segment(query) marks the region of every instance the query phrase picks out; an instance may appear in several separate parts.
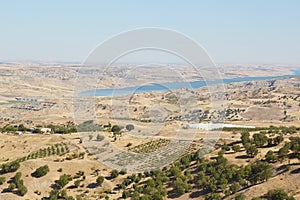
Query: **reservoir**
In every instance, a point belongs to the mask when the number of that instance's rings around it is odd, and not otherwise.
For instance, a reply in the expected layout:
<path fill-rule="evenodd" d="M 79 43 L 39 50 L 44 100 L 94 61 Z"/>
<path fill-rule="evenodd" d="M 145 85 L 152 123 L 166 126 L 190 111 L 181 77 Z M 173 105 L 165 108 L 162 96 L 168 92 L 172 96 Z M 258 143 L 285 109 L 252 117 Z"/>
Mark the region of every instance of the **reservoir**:
<path fill-rule="evenodd" d="M 130 94 L 138 94 L 146 92 L 163 92 L 171 90 L 174 90 L 182 88 L 187 88 L 191 90 L 199 88 L 208 85 L 222 83 L 231 83 L 248 81 L 252 81 L 269 80 L 281 78 L 289 78 L 297 76 L 300 76 L 300 70 L 293 70 L 293 75 L 268 76 L 258 77 L 245 77 L 231 78 L 220 80 L 215 80 L 208 82 L 201 80 L 202 81 L 182 82 L 170 82 L 154 83 L 150 85 L 136 86 L 133 87 L 115 88 L 99 89 L 86 91 L 79 93 L 83 96 L 118 96 Z"/>

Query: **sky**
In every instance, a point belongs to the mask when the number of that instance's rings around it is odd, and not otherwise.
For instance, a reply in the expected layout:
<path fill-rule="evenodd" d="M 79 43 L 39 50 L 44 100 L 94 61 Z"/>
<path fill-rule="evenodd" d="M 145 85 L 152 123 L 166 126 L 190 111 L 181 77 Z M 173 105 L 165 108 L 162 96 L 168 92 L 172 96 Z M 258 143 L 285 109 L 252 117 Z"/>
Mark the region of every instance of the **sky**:
<path fill-rule="evenodd" d="M 208 0 L 204 1 L 198 0 L 181 1 L 177 0 L 113 0 L 83 1 L 69 0 L 35 1 L 31 0 L 25 1 L 8 0 L 0 2 L 0 61 L 49 61 L 72 62 L 82 62 L 97 45 L 116 34 L 133 29 L 145 27 L 154 27 L 172 29 L 188 36 L 196 41 L 205 48 L 209 55 L 216 63 L 241 64 L 291 64 L 296 65 L 300 64 L 300 1 L 296 0 Z"/>

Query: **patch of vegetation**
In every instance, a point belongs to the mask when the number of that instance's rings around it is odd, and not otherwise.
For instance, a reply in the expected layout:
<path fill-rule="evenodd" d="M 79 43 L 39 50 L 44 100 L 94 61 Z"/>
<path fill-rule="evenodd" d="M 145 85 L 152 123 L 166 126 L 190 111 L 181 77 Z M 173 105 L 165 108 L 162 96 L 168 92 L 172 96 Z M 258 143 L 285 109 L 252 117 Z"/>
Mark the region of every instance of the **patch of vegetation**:
<path fill-rule="evenodd" d="M 79 154 L 76 152 L 72 154 L 67 156 L 66 159 L 67 160 L 77 159 L 75 158 L 83 159 L 84 158 L 85 152 L 80 152 Z"/>
<path fill-rule="evenodd" d="M 119 175 L 119 171 L 115 169 L 111 171 L 110 176 L 111 178 L 115 178 Z"/>
<path fill-rule="evenodd" d="M 87 121 L 86 121 L 80 124 L 76 127 L 78 132 L 86 132 L 101 131 L 102 129 L 100 125 L 95 123 L 93 120 L 89 120 Z"/>
<path fill-rule="evenodd" d="M 21 172 L 17 172 L 15 176 L 12 179 L 9 186 L 9 190 L 14 193 L 20 196 L 24 196 L 27 192 L 28 191 L 26 187 L 24 186 L 23 181 L 21 178 L 22 174 Z"/>
<path fill-rule="evenodd" d="M 71 196 L 68 196 L 66 190 L 61 190 L 61 191 L 53 189 L 50 193 L 49 196 L 50 197 L 43 197 L 42 200 L 54 200 L 58 199 L 65 200 L 74 200 L 76 199 Z M 79 199 L 78 197 L 77 199 Z"/>
<path fill-rule="evenodd" d="M 271 150 L 269 150 L 265 156 L 267 162 L 272 163 L 274 163 L 278 161 L 278 156 Z"/>
<path fill-rule="evenodd" d="M 235 196 L 235 200 L 245 200 L 246 198 L 245 194 L 241 193 Z"/>
<path fill-rule="evenodd" d="M 130 141 L 129 143 L 127 143 L 126 147 L 131 147 L 133 145 Z"/>
<path fill-rule="evenodd" d="M 113 125 L 111 129 L 111 132 L 116 133 L 120 133 L 121 129 L 121 127 L 117 125 Z"/>
<path fill-rule="evenodd" d="M 61 175 L 59 178 L 60 179 L 56 181 L 56 183 L 60 188 L 64 188 L 70 181 L 71 180 L 72 180 L 71 176 L 66 174 Z"/>
<path fill-rule="evenodd" d="M 75 174 L 77 175 L 74 175 L 73 179 L 77 179 L 83 176 L 84 176 L 84 171 L 79 171 Z"/>
<path fill-rule="evenodd" d="M 51 125 L 53 124 L 45 126 L 48 128 L 52 128 L 50 129 L 55 133 L 62 134 L 73 133 L 77 132 L 77 127 L 73 125 Z"/>
<path fill-rule="evenodd" d="M 129 148 L 130 151 L 137 153 L 149 153 L 153 152 L 162 147 L 167 146 L 170 142 L 170 140 L 160 138 L 160 139 L 150 141 L 146 143 Z"/>
<path fill-rule="evenodd" d="M 43 126 L 38 126 L 32 130 L 32 129 L 26 127 L 22 124 L 18 124 L 20 125 L 7 125 L 1 128 L 0 129 L 1 132 L 14 133 L 18 131 L 24 132 L 26 131 L 36 133 L 42 133 L 41 129 L 42 127 Z M 57 125 L 49 124 L 51 125 L 47 125 L 46 127 L 51 129 L 54 133 L 63 134 L 72 133 L 77 132 L 77 130 L 76 126 L 68 124 L 66 125 Z"/>
<path fill-rule="evenodd" d="M 156 170 L 137 175 L 133 174 L 126 177 L 121 184 L 117 187 L 122 190 L 122 198 L 141 199 L 153 199 L 176 198 L 191 191 L 191 188 L 198 189 L 196 190 L 207 197 L 204 199 L 221 199 L 242 190 L 267 181 L 274 176 L 273 172 L 273 168 L 270 163 L 276 162 L 281 155 L 285 158 L 300 158 L 299 154 L 300 141 L 299 137 L 290 137 L 290 142 L 288 142 L 277 152 L 269 151 L 266 155 L 266 160 L 256 160 L 245 166 L 239 166 L 228 162 L 224 156 L 226 151 L 230 150 L 229 145 L 236 152 L 241 151 L 241 146 L 235 143 L 228 145 L 223 145 L 218 153 L 218 156 L 209 160 L 199 157 L 199 152 L 187 154 L 167 168 L 166 166 L 163 170 Z M 273 133 L 269 133 L 272 131 L 266 131 L 254 134 L 256 136 L 250 137 L 249 131 L 243 131 L 241 141 L 246 149 L 242 151 L 248 151 L 248 155 L 252 157 L 258 153 L 258 149 L 262 147 L 264 148 L 268 147 L 268 140 L 271 139 L 273 145 L 283 142 L 281 132 Z M 276 192 L 276 194 L 268 194 L 267 199 L 289 199 L 280 192 Z M 234 198 L 244 200 L 245 195 L 241 193 Z M 267 136 L 268 132 L 272 137 Z M 273 197 L 277 195 L 281 197 Z"/>
<path fill-rule="evenodd" d="M 127 175 L 117 187 L 122 193 L 122 198 L 127 198 L 143 200 L 144 199 L 154 199 L 177 198 L 196 189 L 200 193 L 205 195 L 205 199 L 222 199 L 245 189 L 264 182 L 277 175 L 273 173 L 273 167 L 279 167 L 272 164 L 279 160 L 282 161 L 287 158 L 296 158 L 300 159 L 300 137 L 290 137 L 278 151 L 268 151 L 262 160 L 256 159 L 249 159 L 249 165 L 241 166 L 229 163 L 226 157 L 226 151 L 232 150 L 236 152 L 244 151 L 250 157 L 254 157 L 257 155 L 259 148 L 268 148 L 282 143 L 284 139 L 282 130 L 287 130 L 284 128 L 280 129 L 272 128 L 271 130 L 267 129 L 254 134 L 251 138 L 249 131 L 243 130 L 240 143 L 236 142 L 221 146 L 217 156 L 213 157 L 209 160 L 199 156 L 201 151 L 185 154 L 175 162 L 161 170 L 160 169 L 137 174 L 133 174 Z M 12 162 L 1 165 L 1 171 L 17 170 L 19 167 L 10 167 L 19 164 L 23 161 L 53 155 L 61 155 L 69 151 L 66 144 L 61 143 L 45 148 Z M 170 141 L 165 139 L 158 139 L 136 146 L 130 148 L 128 144 L 128 149 L 137 153 L 149 153 L 169 144 Z M 61 175 L 56 182 L 57 186 L 62 189 L 71 181 L 75 180 L 69 188 L 77 188 L 82 187 L 81 182 L 85 177 L 83 171 L 78 171 L 74 177 L 66 174 Z M 270 199 L 284 199 L 291 200 L 294 198 L 289 196 L 282 190 L 271 190 L 261 198 Z M 52 190 L 49 196 L 42 199 L 75 199 L 67 195 L 64 190 Z M 28 189 L 23 185 L 26 189 L 22 188 L 22 184 L 12 181 L 9 187 L 10 191 L 14 192 L 20 195 L 25 195 Z M 121 174 L 125 175 L 127 170 L 112 170 L 109 177 L 113 179 Z M 40 177 L 48 172 L 43 165 L 35 170 L 34 174 L 40 174 L 35 177 Z M 105 177 L 99 175 L 97 170 L 96 179 L 97 186 L 102 186 Z M 67 156 L 66 159 L 83 158 L 84 153 L 75 153 Z M 107 199 L 110 192 L 103 190 L 98 197 Z M 235 196 L 234 199 L 242 200 L 246 197 L 242 193 Z M 13 180 L 18 180 L 22 183 L 21 176 L 17 173 Z M 121 131 L 121 127 L 113 129 L 119 133 Z M 245 149 L 242 149 L 242 144 Z"/>
<path fill-rule="evenodd" d="M 0 164 L 0 174 L 6 174 L 4 173 L 14 172 L 18 170 L 20 166 L 20 163 L 25 161 L 28 160 L 33 159 L 42 158 L 53 155 L 63 155 L 68 152 L 69 152 L 69 146 L 63 143 L 58 143 L 56 144 L 55 144 L 50 147 L 41 149 L 28 155 L 21 158 L 19 158 L 14 161 L 2 164 L 1 166 Z"/>
<path fill-rule="evenodd" d="M 125 127 L 127 131 L 135 130 L 134 129 L 134 125 L 132 124 L 127 124 Z"/>
<path fill-rule="evenodd" d="M 292 134 L 298 132 L 296 131 L 300 131 L 300 127 L 290 126 L 291 127 L 281 126 L 277 127 L 275 126 L 271 126 L 269 127 L 258 127 L 252 128 L 234 127 L 225 127 L 221 130 L 226 131 L 230 131 L 241 132 L 248 131 L 246 132 L 253 131 L 268 131 L 268 133 L 273 133 Z"/>
<path fill-rule="evenodd" d="M 5 183 L 6 180 L 5 177 L 0 177 L 0 184 L 1 186 L 4 182 Z"/>
<path fill-rule="evenodd" d="M 102 186 L 102 184 L 104 181 L 104 177 L 102 176 L 98 176 L 96 180 L 96 182 L 98 186 Z"/>
<path fill-rule="evenodd" d="M 42 166 L 36 169 L 31 175 L 34 177 L 38 178 L 46 175 L 50 170 L 48 165 L 43 165 L 45 166 Z"/>
<path fill-rule="evenodd" d="M 17 161 L 14 161 L 7 163 L 1 165 L 1 169 L 0 173 L 3 174 L 11 172 L 13 172 L 17 171 L 20 166 L 20 162 L 16 160 Z"/>
<path fill-rule="evenodd" d="M 20 132 L 29 131 L 29 129 L 28 129 L 22 124 L 19 125 L 7 125 L 2 128 L 0 128 L 0 130 L 1 132 L 14 133 L 17 131 L 22 131 Z"/>
<path fill-rule="evenodd" d="M 240 145 L 235 144 L 235 145 L 232 146 L 232 150 L 235 152 L 239 152 L 241 149 Z"/>
<path fill-rule="evenodd" d="M 255 145 L 248 143 L 246 144 L 244 145 L 246 146 L 244 146 L 246 150 L 246 152 L 248 156 L 253 158 L 254 157 L 258 154 L 258 150 Z"/>
<path fill-rule="evenodd" d="M 284 190 L 280 189 L 274 189 L 276 190 L 272 190 L 268 192 L 267 197 L 268 200 L 295 200 L 295 198 L 290 196 L 288 196 L 288 195 Z"/>
<path fill-rule="evenodd" d="M 96 138 L 97 141 L 101 141 L 104 140 L 105 137 L 102 135 L 98 134 Z"/>

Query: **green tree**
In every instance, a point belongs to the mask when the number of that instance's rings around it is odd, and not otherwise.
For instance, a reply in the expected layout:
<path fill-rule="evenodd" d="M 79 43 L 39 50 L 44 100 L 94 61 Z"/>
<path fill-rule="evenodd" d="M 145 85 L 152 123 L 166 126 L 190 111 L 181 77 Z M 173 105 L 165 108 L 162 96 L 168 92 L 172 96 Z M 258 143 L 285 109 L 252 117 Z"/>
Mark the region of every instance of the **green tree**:
<path fill-rule="evenodd" d="M 251 142 L 250 137 L 250 135 L 248 131 L 244 131 L 246 132 L 242 132 L 241 135 L 241 140 L 243 145 L 244 145 Z"/>
<path fill-rule="evenodd" d="M 155 181 L 152 179 L 148 179 L 146 183 L 148 184 L 146 185 L 153 188 L 154 186 L 155 188 Z"/>
<path fill-rule="evenodd" d="M 267 142 L 269 147 L 273 146 L 273 139 L 272 138 L 268 138 Z"/>
<path fill-rule="evenodd" d="M 102 186 L 102 184 L 104 181 L 104 177 L 102 176 L 98 176 L 98 179 L 97 177 L 96 182 L 98 186 Z"/>
<path fill-rule="evenodd" d="M 126 190 L 124 190 L 122 194 L 122 198 L 127 199 L 125 198 L 129 198 L 131 194 L 130 191 Z"/>
<path fill-rule="evenodd" d="M 267 144 L 268 138 L 264 133 L 257 133 L 253 135 L 254 142 L 257 147 L 263 147 L 266 142 Z"/>
<path fill-rule="evenodd" d="M 290 148 L 290 144 L 288 143 L 286 143 L 283 147 L 279 149 L 278 154 L 279 158 L 282 160 L 288 155 Z"/>
<path fill-rule="evenodd" d="M 6 180 L 5 177 L 0 177 L 0 184 L 1 186 L 4 182 L 5 183 Z"/>
<path fill-rule="evenodd" d="M 246 143 L 245 147 L 247 155 L 251 157 L 255 157 L 258 153 L 258 150 L 255 145 L 247 144 Z"/>
<path fill-rule="evenodd" d="M 90 134 L 89 137 L 90 142 L 93 138 L 93 135 Z"/>
<path fill-rule="evenodd" d="M 140 197 L 139 193 L 135 191 L 135 193 L 134 191 L 131 197 L 131 200 L 139 200 L 140 198 Z"/>
<path fill-rule="evenodd" d="M 208 175 L 207 177 L 206 175 L 205 180 L 201 181 L 203 182 L 199 184 L 202 185 L 203 189 L 207 191 L 208 192 L 216 192 L 218 188 L 216 182 L 215 178 L 210 178 Z"/>
<path fill-rule="evenodd" d="M 187 181 L 185 179 L 185 181 L 180 178 L 176 178 L 176 179 L 172 185 L 173 185 L 174 191 L 180 195 L 181 195 L 187 192 L 191 189 L 191 187 Z"/>
<path fill-rule="evenodd" d="M 126 128 L 127 131 L 130 131 L 134 129 L 134 125 L 132 124 L 127 124 L 125 128 Z"/>
<path fill-rule="evenodd" d="M 151 195 L 153 196 L 148 195 L 150 196 L 144 199 L 147 200 L 151 200 L 149 199 L 153 200 L 151 199 L 158 200 L 163 200 L 164 199 L 163 195 L 162 195 L 158 192 L 153 192 L 155 193 Z"/>
<path fill-rule="evenodd" d="M 190 163 L 191 159 L 190 155 L 185 155 L 187 156 L 183 156 L 180 160 L 181 166 L 183 167 L 187 167 Z"/>
<path fill-rule="evenodd" d="M 17 190 L 18 195 L 23 196 L 29 191 L 27 189 L 24 185 L 20 185 L 18 188 L 18 192 Z"/>
<path fill-rule="evenodd" d="M 61 191 L 53 189 L 54 190 L 50 191 L 50 193 L 49 197 L 43 197 L 42 200 L 55 200 L 59 199 L 66 200 L 75 200 L 72 196 L 68 196 L 66 191 L 65 190 L 61 190 Z M 78 200 L 82 199 L 79 195 L 76 199 Z"/>
<path fill-rule="evenodd" d="M 104 140 L 104 136 L 99 134 L 98 134 L 96 138 L 98 140 L 96 141 L 100 141 Z"/>
<path fill-rule="evenodd" d="M 170 171 L 171 175 L 175 177 L 175 178 L 180 176 L 182 174 L 180 168 L 177 166 L 172 166 L 170 169 Z"/>
<path fill-rule="evenodd" d="M 16 184 L 13 182 L 11 182 L 8 187 L 9 191 L 13 191 L 16 187 Z"/>
<path fill-rule="evenodd" d="M 112 178 L 116 178 L 119 174 L 118 170 L 115 169 L 111 171 L 110 177 Z"/>
<path fill-rule="evenodd" d="M 1 168 L 1 172 L 2 174 L 6 173 L 13 172 L 17 171 L 20 166 L 20 165 L 19 161 L 13 161 L 8 163 L 2 164 Z"/>
<path fill-rule="evenodd" d="M 273 173 L 271 165 L 268 164 L 268 163 L 260 161 L 250 164 L 251 172 L 247 178 L 251 183 L 251 184 L 255 184 L 260 182 L 267 181 L 271 176 L 272 178 Z"/>
<path fill-rule="evenodd" d="M 246 197 L 243 193 L 239 193 L 241 194 L 237 194 L 235 197 L 235 200 L 245 200 L 246 198 Z"/>
<path fill-rule="evenodd" d="M 39 134 L 42 133 L 40 128 L 36 128 L 31 132 Z"/>
<path fill-rule="evenodd" d="M 226 165 L 228 160 L 222 155 L 219 155 L 216 159 L 216 161 L 217 165 L 221 165 L 225 166 Z"/>
<path fill-rule="evenodd" d="M 49 200 L 47 199 L 53 200 L 51 199 L 55 200 L 59 198 L 60 192 L 57 190 L 54 189 L 50 191 L 50 193 L 49 198 L 43 198 L 43 200 Z"/>
<path fill-rule="evenodd" d="M 74 185 L 77 189 L 80 185 L 81 180 L 80 182 L 80 180 L 75 180 L 74 183 Z"/>
<path fill-rule="evenodd" d="M 234 183 L 230 186 L 230 190 L 232 194 L 236 193 L 239 189 L 239 187 L 240 187 L 238 183 Z"/>
<path fill-rule="evenodd" d="M 290 137 L 291 142 L 290 143 L 290 148 L 293 152 L 295 157 L 299 159 L 300 159 L 300 138 L 298 137 Z"/>
<path fill-rule="evenodd" d="M 16 189 L 17 189 L 16 194 L 21 195 L 19 196 L 24 196 L 27 192 L 27 188 L 24 186 L 23 181 L 21 178 L 22 174 L 21 172 L 17 172 L 13 178 L 12 179 L 12 183 L 11 181 L 9 186 L 10 187 L 8 187 L 10 191 L 12 191 Z"/>
<path fill-rule="evenodd" d="M 239 152 L 241 148 L 240 145 L 234 145 L 233 144 L 232 149 L 234 152 Z"/>
<path fill-rule="evenodd" d="M 226 151 L 229 151 L 230 149 L 230 147 L 229 146 L 225 144 L 225 145 L 222 146 L 222 149 Z"/>
<path fill-rule="evenodd" d="M 27 130 L 25 126 L 22 124 L 21 123 L 18 127 L 18 131 L 22 131 L 23 132 Z"/>
<path fill-rule="evenodd" d="M 112 132 L 114 133 L 118 133 L 122 130 L 121 129 L 118 125 L 113 125 L 111 129 Z"/>
<path fill-rule="evenodd" d="M 46 175 L 49 171 L 49 166 L 47 165 L 43 165 L 45 166 L 42 166 L 36 169 L 31 175 L 34 177 L 38 178 Z"/>
<path fill-rule="evenodd" d="M 68 184 L 69 183 L 70 175 L 64 174 L 62 175 L 61 175 L 58 181 L 57 180 L 57 184 L 61 187 L 59 188 L 62 188 Z"/>
<path fill-rule="evenodd" d="M 284 190 L 280 189 L 277 189 L 269 191 L 267 195 L 268 197 L 268 199 L 273 200 L 294 200 L 294 197 L 289 197 L 287 193 Z"/>
<path fill-rule="evenodd" d="M 16 183 L 20 181 L 21 179 L 22 173 L 21 172 L 17 172 L 13 178 L 13 179 Z"/>
<path fill-rule="evenodd" d="M 211 194 L 206 195 L 205 200 L 221 200 L 222 198 L 220 194 L 218 193 L 209 193 Z"/>
<path fill-rule="evenodd" d="M 274 138 L 273 141 L 275 145 L 277 145 L 284 141 L 284 138 L 282 134 L 280 134 L 280 135 Z"/>
<path fill-rule="evenodd" d="M 271 150 L 269 150 L 265 156 L 267 162 L 272 163 L 276 162 L 278 160 L 278 156 Z"/>

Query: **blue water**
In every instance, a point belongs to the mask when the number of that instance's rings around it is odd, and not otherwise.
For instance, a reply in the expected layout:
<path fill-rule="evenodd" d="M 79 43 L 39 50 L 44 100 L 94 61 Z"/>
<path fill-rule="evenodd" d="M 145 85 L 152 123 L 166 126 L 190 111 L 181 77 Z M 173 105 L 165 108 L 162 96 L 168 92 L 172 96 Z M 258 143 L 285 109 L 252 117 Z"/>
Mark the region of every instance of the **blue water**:
<path fill-rule="evenodd" d="M 269 76 L 259 77 L 248 77 L 232 78 L 220 80 L 208 81 L 210 82 L 203 81 L 181 82 L 156 83 L 149 85 L 130 87 L 121 88 L 117 88 L 99 89 L 86 91 L 81 93 L 81 95 L 86 96 L 118 96 L 130 94 L 138 94 L 146 92 L 161 92 L 178 89 L 183 88 L 194 89 L 202 87 L 208 85 L 220 83 L 230 83 L 248 81 L 269 80 L 273 79 L 284 78 L 288 78 L 298 76 L 300 76 L 300 70 L 293 70 L 294 75 Z"/>

